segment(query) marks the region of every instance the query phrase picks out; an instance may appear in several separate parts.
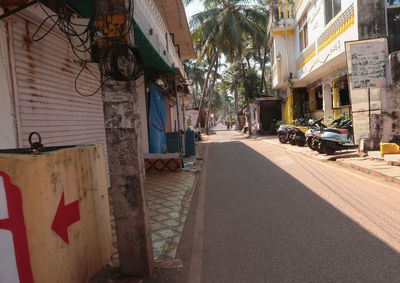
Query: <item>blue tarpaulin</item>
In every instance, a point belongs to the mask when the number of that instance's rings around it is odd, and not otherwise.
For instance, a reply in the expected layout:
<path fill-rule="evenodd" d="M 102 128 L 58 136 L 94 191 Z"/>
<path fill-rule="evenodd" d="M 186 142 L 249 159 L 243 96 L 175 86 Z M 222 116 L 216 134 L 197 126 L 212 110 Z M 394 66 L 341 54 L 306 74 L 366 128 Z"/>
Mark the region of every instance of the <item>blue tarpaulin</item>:
<path fill-rule="evenodd" d="M 166 116 L 166 111 L 165 107 L 164 96 L 160 93 L 158 91 L 154 85 L 150 85 L 150 104 L 149 116 L 150 134 L 150 153 L 164 153 L 167 151 L 166 142 L 165 126 Z"/>

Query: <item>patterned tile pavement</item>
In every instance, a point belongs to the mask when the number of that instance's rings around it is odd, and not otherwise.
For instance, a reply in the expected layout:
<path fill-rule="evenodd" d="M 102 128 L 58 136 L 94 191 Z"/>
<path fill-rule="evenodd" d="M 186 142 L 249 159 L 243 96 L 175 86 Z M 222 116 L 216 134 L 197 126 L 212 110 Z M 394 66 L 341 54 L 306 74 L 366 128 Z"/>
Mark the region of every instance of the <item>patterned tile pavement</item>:
<path fill-rule="evenodd" d="M 148 173 L 146 176 L 146 187 L 145 187 L 148 205 L 151 224 L 153 246 L 154 258 L 158 261 L 175 258 L 176 252 L 184 226 L 194 190 L 195 173 L 192 171 L 179 171 L 177 172 L 160 172 Z"/>

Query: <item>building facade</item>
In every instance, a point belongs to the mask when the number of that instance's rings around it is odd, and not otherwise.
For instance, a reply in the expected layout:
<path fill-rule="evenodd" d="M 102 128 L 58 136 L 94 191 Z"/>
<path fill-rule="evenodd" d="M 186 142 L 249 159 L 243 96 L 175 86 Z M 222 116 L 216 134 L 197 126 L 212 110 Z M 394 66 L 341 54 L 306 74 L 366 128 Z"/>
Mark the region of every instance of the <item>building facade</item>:
<path fill-rule="evenodd" d="M 117 228 L 120 264 L 123 273 L 140 277 L 151 275 L 154 267 L 144 185 L 145 175 L 143 153 L 148 150 L 148 86 L 158 81 L 162 81 L 166 107 L 170 115 L 169 126 L 165 131 L 172 130 L 177 123 L 184 130 L 184 103 L 189 89 L 181 60 L 195 57 L 186 17 L 181 0 L 105 1 L 66 1 L 62 2 L 46 1 L 12 1 L 1 2 L 0 15 L 4 17 L 0 24 L 0 149 L 29 148 L 29 136 L 31 132 L 38 132 L 45 147 L 53 146 L 76 145 L 100 143 L 107 162 L 97 169 L 107 175 L 107 187 L 111 187 L 115 220 Z M 138 61 L 143 69 L 140 77 L 120 79 L 99 67 L 100 61 L 86 56 L 95 54 L 82 49 L 83 39 L 77 42 L 86 60 L 77 57 L 73 37 L 86 33 L 78 31 L 72 36 L 53 21 L 58 16 L 70 25 L 73 21 L 79 27 L 88 26 L 89 19 L 104 24 L 98 27 L 104 34 L 89 34 L 92 43 L 97 44 L 97 35 L 103 43 L 103 51 L 108 52 L 122 42 L 139 54 L 140 58 L 120 53 L 119 60 L 101 62 L 120 74 L 129 73 Z M 122 18 L 132 24 L 127 31 L 122 28 L 118 31 L 120 41 L 109 41 L 113 46 L 106 45 L 102 38 L 112 34 L 113 21 Z M 83 279 L 65 281 L 70 282 L 87 282 Z M 46 257 L 47 261 L 59 262 L 52 257 Z M 93 17 L 95 12 L 102 12 L 101 17 Z M 64 282 L 53 278 L 50 282 Z M 24 199 L 27 204 L 35 199 Z M 62 184 L 57 177 L 54 182 Z M 49 162 L 48 166 L 59 167 Z M 23 5 L 14 11 L 16 5 Z M 66 12 L 60 17 L 60 11 Z M 134 9 L 126 10 L 134 5 Z M 108 80 L 102 80 L 109 75 Z"/>
<path fill-rule="evenodd" d="M 314 118 L 322 118 L 328 120 L 343 114 L 351 114 L 351 103 L 346 62 L 345 42 L 386 36 L 386 2 L 382 0 L 367 1 L 353 0 L 301 0 L 291 1 L 283 0 L 273 6 L 272 14 L 268 28 L 269 44 L 271 49 L 272 71 L 272 88 L 284 99 L 283 108 L 283 119 L 288 123 L 292 123 L 294 119 L 309 114 Z"/>

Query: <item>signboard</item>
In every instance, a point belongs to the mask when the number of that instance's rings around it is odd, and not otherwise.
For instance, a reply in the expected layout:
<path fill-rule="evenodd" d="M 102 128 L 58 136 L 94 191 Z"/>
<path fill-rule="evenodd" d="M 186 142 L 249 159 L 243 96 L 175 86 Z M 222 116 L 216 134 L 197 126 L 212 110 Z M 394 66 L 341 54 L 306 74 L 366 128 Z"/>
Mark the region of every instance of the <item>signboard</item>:
<path fill-rule="evenodd" d="M 349 75 L 351 79 L 352 89 L 373 88 L 382 88 L 386 87 L 386 62 L 388 55 L 388 47 L 386 38 L 380 38 L 376 39 L 364 40 L 359 41 L 345 42 Z"/>
<path fill-rule="evenodd" d="M 385 90 L 387 83 L 386 63 L 388 56 L 388 47 L 386 38 L 373 39 L 345 42 L 349 87 L 351 104 L 353 125 L 354 137 L 355 144 L 357 144 L 361 138 L 368 138 L 370 131 L 370 118 L 371 114 L 381 114 L 381 92 Z"/>

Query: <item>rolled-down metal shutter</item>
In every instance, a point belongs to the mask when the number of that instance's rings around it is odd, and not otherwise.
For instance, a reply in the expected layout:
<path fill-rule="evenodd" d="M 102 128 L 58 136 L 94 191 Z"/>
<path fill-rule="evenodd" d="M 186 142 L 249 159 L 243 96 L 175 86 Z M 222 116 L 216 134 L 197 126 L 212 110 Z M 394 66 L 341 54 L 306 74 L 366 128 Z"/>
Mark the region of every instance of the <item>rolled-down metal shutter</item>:
<path fill-rule="evenodd" d="M 99 143 L 103 144 L 108 182 L 109 184 L 109 172 L 104 124 L 103 107 L 101 92 L 89 97 L 84 97 L 78 94 L 74 85 L 76 77 L 82 66 L 80 62 L 75 62 L 70 44 L 63 35 L 52 32 L 38 42 L 32 42 L 32 35 L 38 27 L 35 23 L 18 16 L 13 16 L 9 25 L 10 39 L 11 62 L 13 67 L 14 88 L 16 99 L 17 124 L 20 146 L 29 148 L 28 135 L 34 131 L 40 133 L 44 146 L 56 146 Z M 85 93 L 90 93 L 98 88 L 100 75 L 97 65 L 93 64 L 88 64 L 89 71 L 85 70 L 79 78 L 78 83 L 78 89 Z"/>

